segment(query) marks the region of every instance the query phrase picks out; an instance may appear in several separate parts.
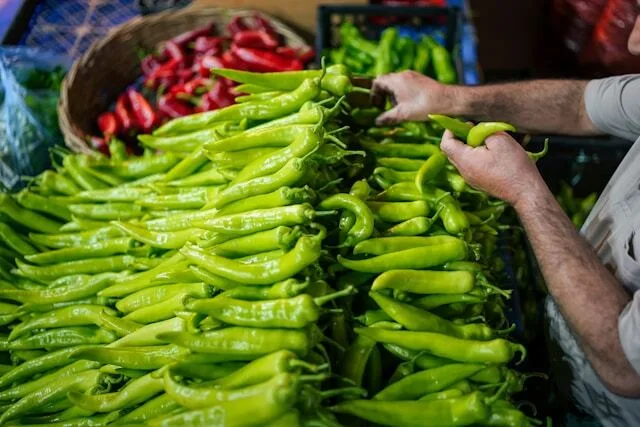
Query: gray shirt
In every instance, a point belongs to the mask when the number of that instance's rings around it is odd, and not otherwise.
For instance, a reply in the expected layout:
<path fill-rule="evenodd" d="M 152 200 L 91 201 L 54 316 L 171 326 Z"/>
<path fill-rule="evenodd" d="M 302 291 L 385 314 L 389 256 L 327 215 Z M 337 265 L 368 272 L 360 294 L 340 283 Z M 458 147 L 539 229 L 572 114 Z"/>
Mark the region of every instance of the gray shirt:
<path fill-rule="evenodd" d="M 627 75 L 591 81 L 586 88 L 585 99 L 587 113 L 597 128 L 606 133 L 636 141 L 610 180 L 580 232 L 595 249 L 603 263 L 632 296 L 632 300 L 619 317 L 619 335 L 625 355 L 640 375 L 640 137 L 640 75 Z M 640 399 L 623 398 L 608 392 L 586 359 L 554 302 L 550 298 L 546 304 L 550 338 L 555 345 L 551 346 L 552 361 L 554 372 L 576 405 L 581 409 L 594 416 L 605 426 L 640 426 Z"/>

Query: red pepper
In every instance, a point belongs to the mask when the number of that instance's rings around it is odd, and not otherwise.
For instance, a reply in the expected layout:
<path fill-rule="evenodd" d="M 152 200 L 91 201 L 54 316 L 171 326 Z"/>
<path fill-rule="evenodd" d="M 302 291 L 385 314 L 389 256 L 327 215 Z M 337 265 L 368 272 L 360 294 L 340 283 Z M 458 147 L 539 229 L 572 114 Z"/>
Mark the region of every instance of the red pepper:
<path fill-rule="evenodd" d="M 229 23 L 227 27 L 228 31 L 232 36 L 239 32 L 248 30 L 249 28 L 242 17 L 238 16 L 235 16 L 230 23 Z"/>
<path fill-rule="evenodd" d="M 118 98 L 116 102 L 114 112 L 122 128 L 122 131 L 127 132 L 135 126 L 135 122 L 129 109 L 128 104 L 128 99 L 125 94 L 121 94 Z"/>
<path fill-rule="evenodd" d="M 306 64 L 312 60 L 315 59 L 315 50 L 311 48 L 307 48 L 304 52 L 300 53 L 298 59 L 304 64 Z"/>
<path fill-rule="evenodd" d="M 183 83 L 187 82 L 191 80 L 195 77 L 196 73 L 190 68 L 185 69 L 177 70 L 176 74 L 178 81 L 178 83 Z"/>
<path fill-rule="evenodd" d="M 198 73 L 203 77 L 209 77 L 211 74 L 211 69 L 216 68 L 225 68 L 226 65 L 221 58 L 213 55 L 206 55 L 199 58 L 194 66 L 197 66 Z"/>
<path fill-rule="evenodd" d="M 169 93 L 174 94 L 183 93 L 192 95 L 193 94 L 197 94 L 198 90 L 202 88 L 206 89 L 204 92 L 208 91 L 213 87 L 214 83 L 211 79 L 199 77 L 197 77 L 183 84 L 176 85 L 170 88 Z"/>
<path fill-rule="evenodd" d="M 153 128 L 156 122 L 156 113 L 144 96 L 132 88 L 129 88 L 126 94 L 137 121 L 142 131 L 146 132 L 150 132 Z"/>
<path fill-rule="evenodd" d="M 146 79 L 144 84 L 148 87 L 156 89 L 160 84 L 161 80 L 167 81 L 167 79 L 172 80 L 173 77 L 175 77 L 176 71 L 180 65 L 182 61 L 175 59 L 170 59 L 152 72 Z"/>
<path fill-rule="evenodd" d="M 193 50 L 197 53 L 210 53 L 214 55 L 221 53 L 225 39 L 221 37 L 205 36 L 201 36 L 196 39 L 194 43 Z"/>
<path fill-rule="evenodd" d="M 161 67 L 161 63 L 152 55 L 147 55 L 146 57 L 142 59 L 141 63 L 141 67 L 143 74 L 147 76 L 151 74 L 157 69 Z"/>
<path fill-rule="evenodd" d="M 285 71 L 302 70 L 303 66 L 300 60 L 293 58 L 284 57 L 270 51 L 232 46 L 231 51 L 239 63 L 242 68 L 257 72 L 274 72 Z"/>
<path fill-rule="evenodd" d="M 193 110 L 189 104 L 176 98 L 174 94 L 165 94 L 158 99 L 158 110 L 164 115 L 171 118 L 175 118 L 193 114 Z"/>
<path fill-rule="evenodd" d="M 95 136 L 91 136 L 90 138 L 89 136 L 89 142 L 92 147 L 93 148 L 104 154 L 108 156 L 109 154 L 109 148 L 107 143 L 105 139 Z"/>
<path fill-rule="evenodd" d="M 180 62 L 184 60 L 185 54 L 182 47 L 172 41 L 166 41 L 162 46 L 162 55 L 174 60 L 180 61 Z"/>
<path fill-rule="evenodd" d="M 112 136 L 117 135 L 120 127 L 118 121 L 116 114 L 112 112 L 106 112 L 99 115 L 97 121 L 98 126 L 101 132 L 105 139 L 109 140 Z"/>
<path fill-rule="evenodd" d="M 204 94 L 200 100 L 199 105 L 195 107 L 194 112 L 202 112 L 214 110 L 220 108 L 213 96 L 212 92 L 207 92 L 209 93 Z"/>
<path fill-rule="evenodd" d="M 257 12 L 253 17 L 256 25 L 258 29 L 267 33 L 275 39 L 280 41 L 280 35 L 264 17 Z"/>
<path fill-rule="evenodd" d="M 221 58 L 224 68 L 241 69 L 242 69 L 242 65 L 232 53 L 231 51 L 226 51 L 222 56 Z"/>
<path fill-rule="evenodd" d="M 234 44 L 240 47 L 245 47 L 271 50 L 277 48 L 279 44 L 279 40 L 278 40 L 270 34 L 264 31 L 258 30 L 248 30 L 234 34 L 233 39 Z"/>
<path fill-rule="evenodd" d="M 280 55 L 285 57 L 292 58 L 298 58 L 299 56 L 298 51 L 295 49 L 289 46 L 281 46 L 276 48 L 275 52 Z"/>
<path fill-rule="evenodd" d="M 189 31 L 180 34 L 169 40 L 178 46 L 183 47 L 187 44 L 199 38 L 200 37 L 209 35 L 213 33 L 215 28 L 213 23 L 209 24 L 209 25 Z"/>
<path fill-rule="evenodd" d="M 235 96 L 231 92 L 231 87 L 224 82 L 224 80 L 217 80 L 212 90 L 208 92 L 219 108 L 223 108 L 235 103 Z"/>

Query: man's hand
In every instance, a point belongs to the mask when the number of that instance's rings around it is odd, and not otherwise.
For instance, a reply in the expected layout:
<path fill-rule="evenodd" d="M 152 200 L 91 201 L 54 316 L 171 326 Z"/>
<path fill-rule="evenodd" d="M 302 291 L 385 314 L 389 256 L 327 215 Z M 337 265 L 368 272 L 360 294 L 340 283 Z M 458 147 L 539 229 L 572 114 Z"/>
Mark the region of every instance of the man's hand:
<path fill-rule="evenodd" d="M 379 116 L 375 122 L 379 125 L 390 124 L 405 121 L 423 121 L 427 119 L 427 115 L 432 113 L 445 114 L 451 114 L 450 107 L 455 101 L 455 86 L 443 85 L 432 79 L 414 71 L 404 71 L 399 73 L 393 73 L 381 76 L 374 80 L 372 88 L 373 92 L 384 95 L 390 95 L 395 103 L 395 107 Z"/>
<path fill-rule="evenodd" d="M 515 206 L 527 195 L 530 189 L 544 183 L 533 161 L 530 160 L 526 152 L 512 137 L 505 133 L 498 133 L 487 138 L 483 146 L 473 148 L 454 138 L 453 134 L 447 130 L 442 137 L 441 148 L 468 183 L 475 188 L 486 192 Z"/>

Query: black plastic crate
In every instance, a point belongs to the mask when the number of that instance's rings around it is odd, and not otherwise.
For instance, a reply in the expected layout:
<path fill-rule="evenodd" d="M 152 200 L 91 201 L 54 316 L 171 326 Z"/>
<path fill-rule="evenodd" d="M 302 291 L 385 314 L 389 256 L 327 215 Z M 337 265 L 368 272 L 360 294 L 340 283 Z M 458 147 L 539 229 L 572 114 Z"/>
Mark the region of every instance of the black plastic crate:
<path fill-rule="evenodd" d="M 317 63 L 319 64 L 322 54 L 326 49 L 340 46 L 339 33 L 339 27 L 344 21 L 349 21 L 359 28 L 363 36 L 371 40 L 379 40 L 381 31 L 390 26 L 397 26 L 401 31 L 405 28 L 413 33 L 428 33 L 435 28 L 444 35 L 444 45 L 452 54 L 459 78 L 462 82 L 463 70 L 459 52 L 463 13 L 459 8 L 455 7 L 448 8 L 419 6 L 346 5 L 330 6 L 318 6 L 316 42 Z"/>

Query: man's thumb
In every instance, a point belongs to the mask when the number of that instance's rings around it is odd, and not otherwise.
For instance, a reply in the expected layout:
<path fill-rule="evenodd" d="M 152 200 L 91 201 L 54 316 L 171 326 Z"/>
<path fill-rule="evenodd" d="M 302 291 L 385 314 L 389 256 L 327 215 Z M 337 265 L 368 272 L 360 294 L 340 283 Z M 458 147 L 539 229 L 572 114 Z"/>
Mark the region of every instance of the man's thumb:
<path fill-rule="evenodd" d="M 403 120 L 400 116 L 399 106 L 396 106 L 391 109 L 379 115 L 376 119 L 376 125 L 394 124 L 399 122 Z"/>
<path fill-rule="evenodd" d="M 473 150 L 473 148 L 460 141 L 456 139 L 451 131 L 446 130 L 442 138 L 440 146 L 441 150 L 446 154 L 450 161 L 456 163 L 461 162 L 463 158 L 468 153 Z"/>

